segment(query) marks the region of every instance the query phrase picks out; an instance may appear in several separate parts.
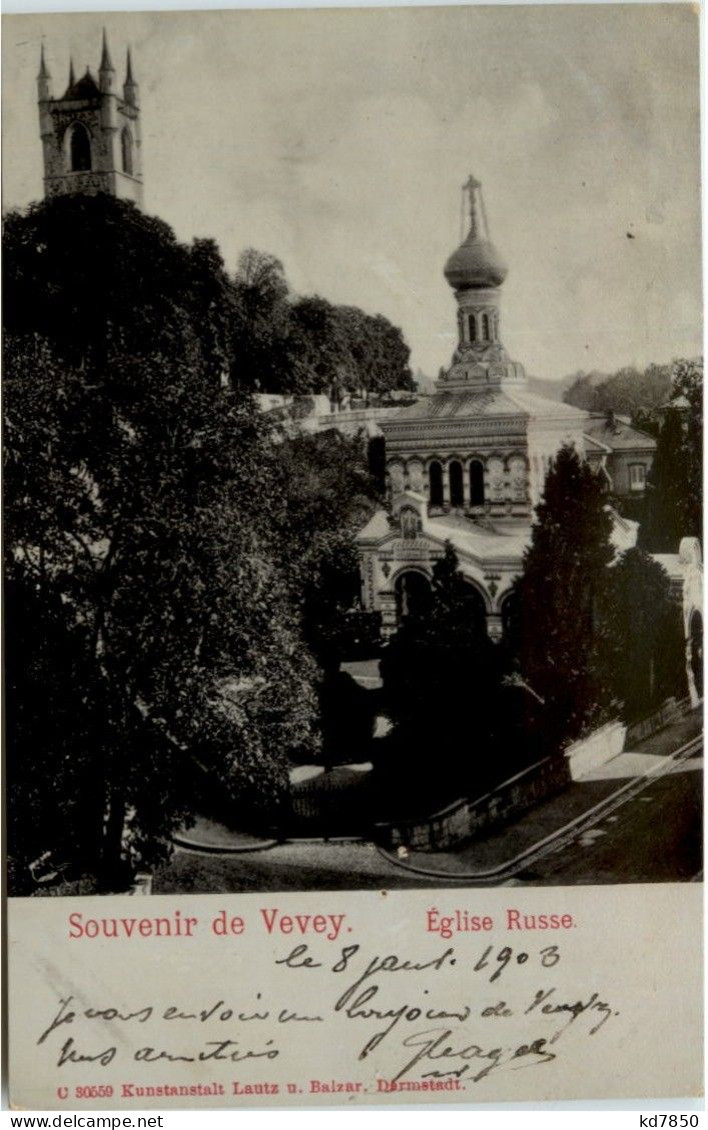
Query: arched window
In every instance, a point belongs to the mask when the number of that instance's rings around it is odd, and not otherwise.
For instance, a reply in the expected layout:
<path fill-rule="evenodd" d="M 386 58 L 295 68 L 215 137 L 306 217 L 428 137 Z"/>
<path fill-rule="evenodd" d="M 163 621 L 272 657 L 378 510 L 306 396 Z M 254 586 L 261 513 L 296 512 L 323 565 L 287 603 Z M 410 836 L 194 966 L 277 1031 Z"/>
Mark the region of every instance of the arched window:
<path fill-rule="evenodd" d="M 485 492 L 484 491 L 484 468 L 482 463 L 478 460 L 473 460 L 470 464 L 469 470 L 470 484 L 470 502 L 472 506 L 482 506 L 484 503 Z"/>
<path fill-rule="evenodd" d="M 484 341 L 490 341 L 490 322 L 489 317 L 486 313 L 482 315 L 482 337 Z"/>
<path fill-rule="evenodd" d="M 133 144 L 131 134 L 126 126 L 121 133 L 121 144 L 122 170 L 129 175 L 133 176 Z"/>
<path fill-rule="evenodd" d="M 430 497 L 430 505 L 436 507 L 441 507 L 443 504 L 443 475 L 441 463 L 434 461 L 430 464 L 429 471 Z"/>
<path fill-rule="evenodd" d="M 470 314 L 468 318 L 469 334 L 469 338 L 470 342 L 476 342 L 477 338 L 477 331 L 476 318 L 474 314 Z"/>
<path fill-rule="evenodd" d="M 464 505 L 463 479 L 463 471 L 460 462 L 453 460 L 449 465 L 450 504 L 454 507 L 460 507 Z"/>
<path fill-rule="evenodd" d="M 87 129 L 80 123 L 75 123 L 71 128 L 69 151 L 71 171 L 90 171 L 92 166 L 90 137 Z"/>

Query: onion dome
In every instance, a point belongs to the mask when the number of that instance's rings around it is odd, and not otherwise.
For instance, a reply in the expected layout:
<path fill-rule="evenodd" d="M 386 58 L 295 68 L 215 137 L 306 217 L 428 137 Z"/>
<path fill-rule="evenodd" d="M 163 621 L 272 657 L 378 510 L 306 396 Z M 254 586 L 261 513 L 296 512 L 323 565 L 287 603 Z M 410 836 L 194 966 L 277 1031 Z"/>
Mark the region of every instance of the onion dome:
<path fill-rule="evenodd" d="M 447 261 L 444 270 L 445 277 L 452 288 L 456 290 L 494 288 L 500 286 L 507 274 L 507 267 L 499 253 L 490 241 L 479 234 L 477 218 L 476 194 L 482 185 L 471 176 L 464 188 L 469 191 L 470 201 L 470 230 L 468 236 Z"/>

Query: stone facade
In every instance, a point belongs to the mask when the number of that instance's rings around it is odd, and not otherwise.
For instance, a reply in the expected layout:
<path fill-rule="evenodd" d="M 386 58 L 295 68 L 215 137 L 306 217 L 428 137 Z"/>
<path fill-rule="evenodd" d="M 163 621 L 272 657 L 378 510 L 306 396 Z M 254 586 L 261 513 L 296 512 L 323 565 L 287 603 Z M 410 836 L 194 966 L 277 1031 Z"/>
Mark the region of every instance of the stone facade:
<path fill-rule="evenodd" d="M 133 80 L 131 60 L 128 51 L 122 95 L 115 88 L 115 73 L 104 34 L 103 50 L 97 81 L 88 68 L 84 76 L 77 81 L 71 64 L 67 89 L 61 98 L 52 97 L 52 80 L 42 51 L 38 84 L 39 121 L 43 152 L 45 197 L 79 193 L 90 194 L 105 193 L 131 201 L 142 208 L 143 195 L 140 114 L 137 83 Z"/>
<path fill-rule="evenodd" d="M 534 395 L 529 390 L 523 365 L 509 357 L 501 341 L 501 289 L 507 270 L 494 246 L 480 230 L 477 213 L 479 184 L 471 177 L 466 186 L 470 204 L 470 232 L 446 263 L 445 274 L 457 301 L 458 344 L 448 370 L 441 373 L 433 395 L 379 422 L 386 442 L 387 510 L 378 512 L 358 535 L 365 607 L 381 611 L 385 633 L 393 631 L 408 601 L 429 582 L 435 560 L 443 554 L 446 541 L 454 545 L 463 574 L 484 613 L 490 635 L 498 639 L 503 631 L 504 605 L 530 539 L 533 508 L 539 503 L 550 462 L 563 444 L 570 444 L 584 456 L 586 411 Z M 636 523 L 616 520 L 614 538 L 617 549 L 629 548 L 636 541 Z"/>

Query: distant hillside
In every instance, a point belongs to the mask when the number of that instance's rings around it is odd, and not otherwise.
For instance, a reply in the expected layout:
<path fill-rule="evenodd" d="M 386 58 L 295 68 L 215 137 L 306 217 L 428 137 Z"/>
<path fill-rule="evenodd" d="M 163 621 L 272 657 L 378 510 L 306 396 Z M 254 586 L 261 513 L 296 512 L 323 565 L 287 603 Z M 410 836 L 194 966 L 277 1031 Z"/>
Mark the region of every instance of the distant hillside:
<path fill-rule="evenodd" d="M 530 375 L 527 377 L 529 390 L 533 393 L 547 399 L 558 401 L 562 401 L 564 394 L 573 382 L 576 376 L 562 378 L 559 380 L 541 379 Z"/>
<path fill-rule="evenodd" d="M 671 385 L 671 366 L 651 364 L 643 372 L 633 367 L 625 367 L 612 374 L 578 373 L 562 395 L 564 401 L 577 407 L 594 412 L 602 412 L 612 410 L 630 415 L 640 412 L 651 414 L 661 407 L 669 397 Z"/>

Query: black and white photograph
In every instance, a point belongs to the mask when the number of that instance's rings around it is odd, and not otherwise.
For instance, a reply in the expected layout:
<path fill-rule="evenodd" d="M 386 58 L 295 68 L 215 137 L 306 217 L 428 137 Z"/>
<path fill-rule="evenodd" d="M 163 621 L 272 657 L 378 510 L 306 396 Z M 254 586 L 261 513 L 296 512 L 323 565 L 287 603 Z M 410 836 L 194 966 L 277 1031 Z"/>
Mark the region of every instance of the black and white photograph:
<path fill-rule="evenodd" d="M 481 1111 L 521 1103 L 664 1101 L 697 1110 L 702 1083 L 703 587 L 702 541 L 703 361 L 698 8 L 681 2 L 126 11 L 4 15 L 2 47 L 4 696 L 9 1092 L 14 1110 L 162 1110 L 190 1121 L 194 1110 L 458 1103 Z"/>
<path fill-rule="evenodd" d="M 690 882 L 702 877 L 702 359 L 697 10 L 687 4 L 127 13 L 6 16 L 3 47 L 5 701 L 9 894 L 22 897 Z"/>

